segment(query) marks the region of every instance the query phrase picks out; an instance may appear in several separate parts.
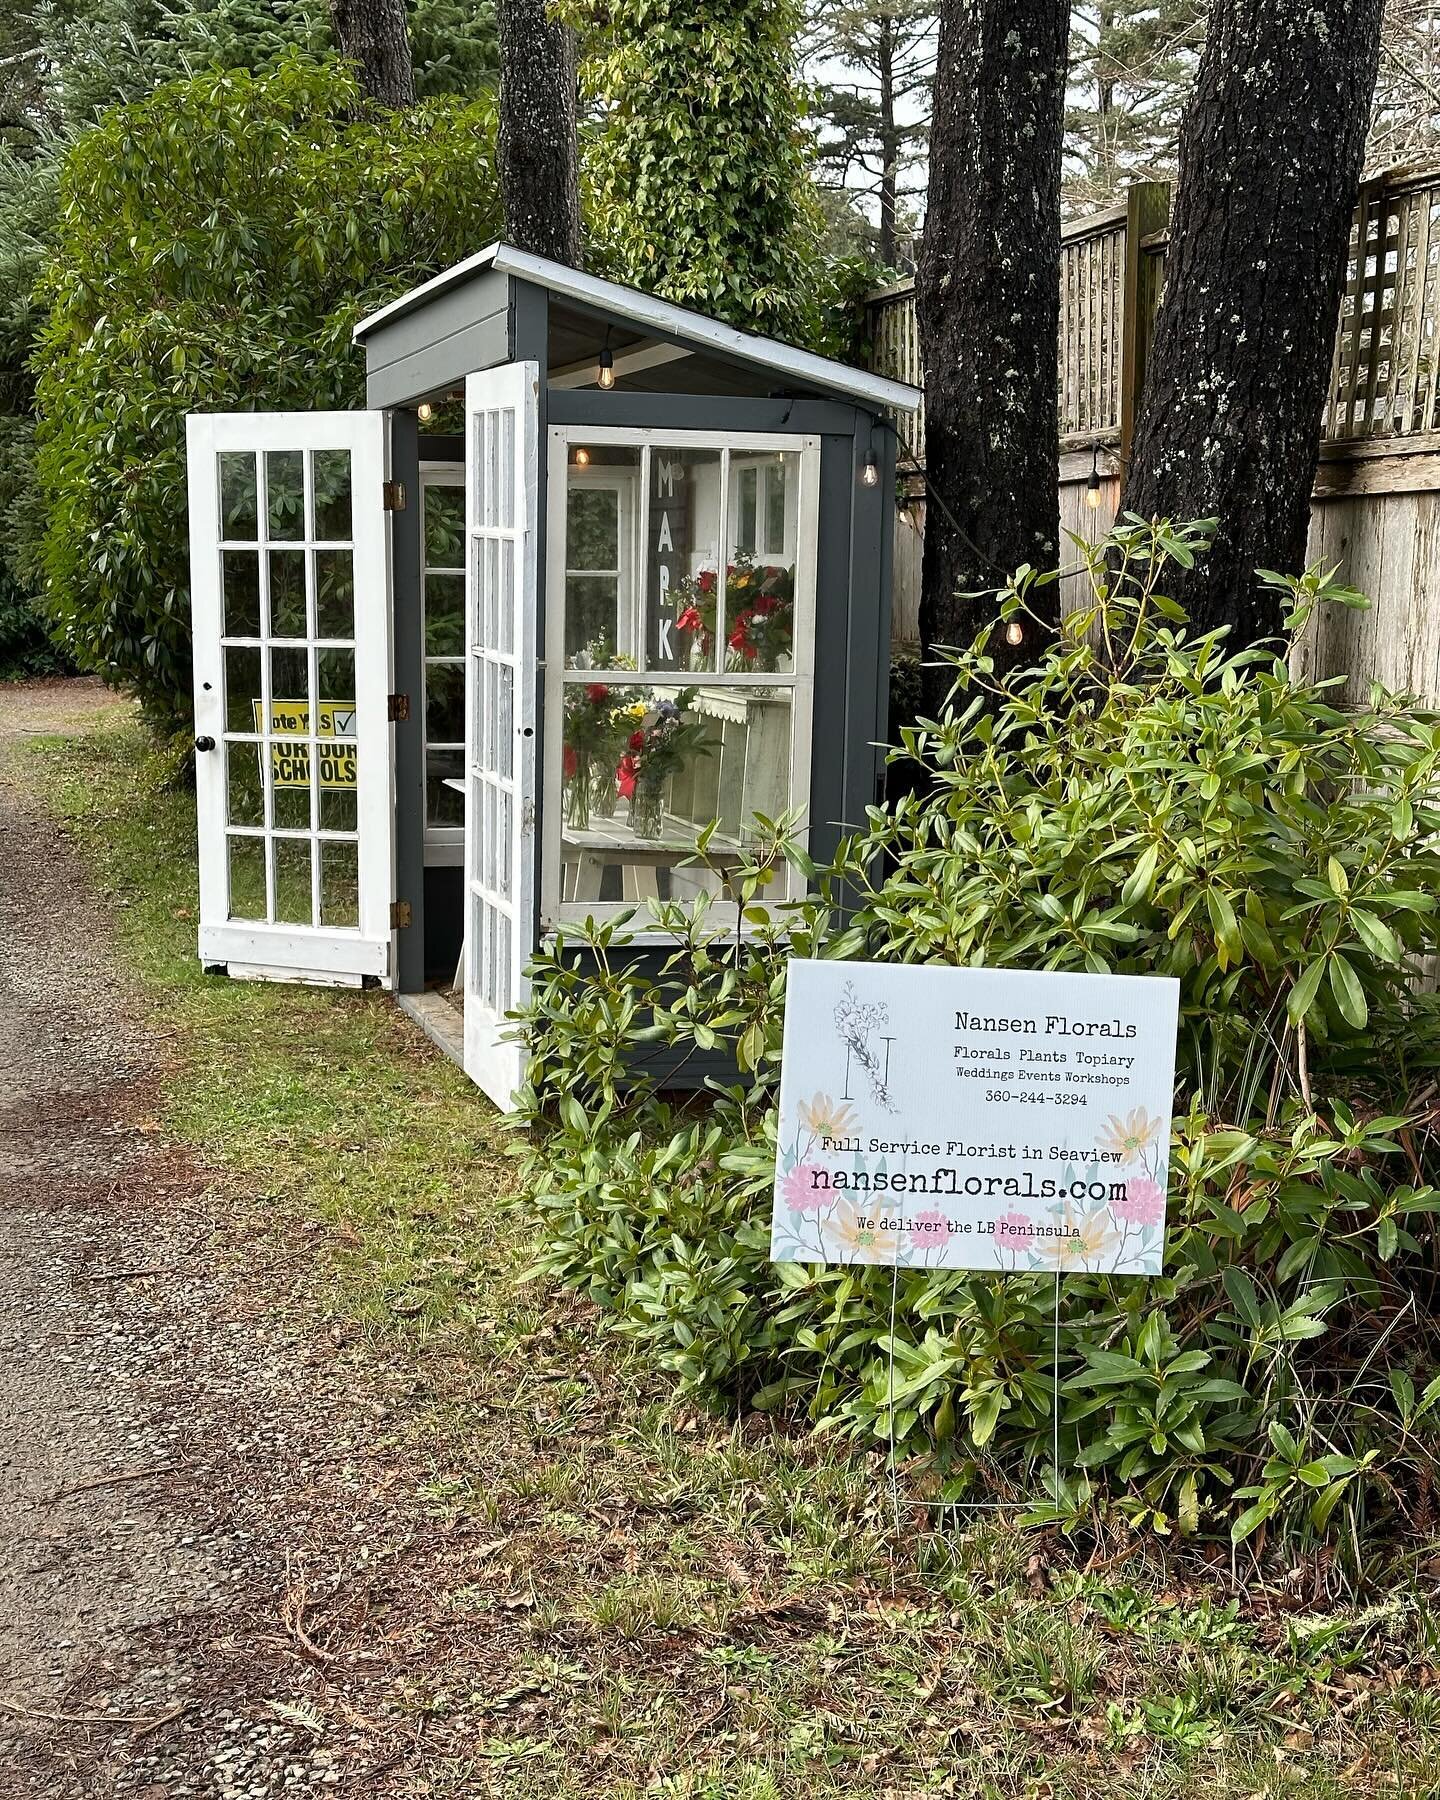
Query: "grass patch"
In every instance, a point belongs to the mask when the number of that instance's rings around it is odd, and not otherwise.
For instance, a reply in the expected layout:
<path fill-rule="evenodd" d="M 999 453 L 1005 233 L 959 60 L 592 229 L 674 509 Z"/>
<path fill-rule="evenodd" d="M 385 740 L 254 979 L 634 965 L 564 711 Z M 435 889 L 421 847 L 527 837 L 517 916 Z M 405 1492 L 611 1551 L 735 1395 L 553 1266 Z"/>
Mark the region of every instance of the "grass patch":
<path fill-rule="evenodd" d="M 414 1446 L 416 1501 L 456 1552 L 423 1617 L 402 1621 L 415 1649 L 384 1703 L 400 1717 L 425 1719 L 428 1793 L 543 1800 L 778 1800 L 778 1796 L 1286 1796 L 1429 1795 L 1440 1741 L 1434 1582 L 1399 1587 L 1379 1605 L 1311 1616 L 1280 1592 L 1237 1593 L 1227 1568 L 1160 1562 L 1120 1545 L 1088 1571 L 1045 1539 L 923 1511 L 901 1494 L 899 1533 L 880 1459 L 777 1433 L 770 1421 L 703 1415 L 608 1335 L 589 1306 L 523 1278 L 537 1247 L 493 1110 L 381 995 L 231 982 L 203 975 L 195 959 L 194 803 L 164 787 L 136 729 L 124 725 L 24 749 L 24 769 L 71 831 L 117 909 L 125 951 L 173 1057 L 165 1082 L 164 1124 L 258 1209 L 323 1222 L 336 1273 L 335 1304 L 367 1327 L 377 1356 L 412 1363 L 429 1400 Z"/>

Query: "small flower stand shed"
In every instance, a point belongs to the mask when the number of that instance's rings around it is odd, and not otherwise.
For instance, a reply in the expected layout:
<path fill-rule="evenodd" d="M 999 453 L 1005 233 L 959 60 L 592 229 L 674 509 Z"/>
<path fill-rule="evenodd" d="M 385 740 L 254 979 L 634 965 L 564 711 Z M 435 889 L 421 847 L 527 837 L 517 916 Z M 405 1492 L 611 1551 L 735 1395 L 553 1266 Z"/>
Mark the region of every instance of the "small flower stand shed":
<path fill-rule="evenodd" d="M 360 323 L 371 410 L 353 413 L 193 415 L 188 421 L 202 962 L 235 977 L 386 986 L 415 1008 L 462 965 L 464 1068 L 502 1106 L 522 1075 L 504 1018 L 524 997 L 526 963 L 546 932 L 719 886 L 715 874 L 685 863 L 710 820 L 715 864 L 743 856 L 754 816 L 801 808 L 813 853 L 823 857 L 876 796 L 886 733 L 895 444 L 890 418 L 918 406 L 918 391 L 499 244 L 448 270 Z M 425 429 L 461 409 L 463 434 Z M 712 908 L 717 926 L 736 923 L 723 897 Z"/>

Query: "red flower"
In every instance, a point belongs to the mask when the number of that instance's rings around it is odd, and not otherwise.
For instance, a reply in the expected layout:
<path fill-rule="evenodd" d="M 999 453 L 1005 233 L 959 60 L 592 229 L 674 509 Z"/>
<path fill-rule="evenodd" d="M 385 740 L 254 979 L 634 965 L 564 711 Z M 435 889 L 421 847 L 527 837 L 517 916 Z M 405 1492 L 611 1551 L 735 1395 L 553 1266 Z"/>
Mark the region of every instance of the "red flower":
<path fill-rule="evenodd" d="M 628 800 L 634 796 L 638 766 L 635 756 L 628 754 L 622 757 L 616 771 L 616 784 L 619 795 Z"/>
<path fill-rule="evenodd" d="M 609 688 L 604 684 L 587 684 L 585 691 L 587 698 L 594 704 L 598 705 L 606 701 L 609 696 Z"/>
<path fill-rule="evenodd" d="M 763 594 L 756 598 L 753 611 L 765 617 L 774 612 L 779 603 L 778 599 L 774 595 Z"/>
<path fill-rule="evenodd" d="M 702 616 L 693 605 L 687 607 L 676 622 L 676 629 L 681 632 L 689 633 L 704 630 L 704 622 Z"/>
<path fill-rule="evenodd" d="M 631 734 L 628 742 L 630 750 L 637 751 L 644 747 L 645 739 L 645 734 L 643 730 L 637 730 Z"/>
<path fill-rule="evenodd" d="M 747 647 L 747 632 L 754 613 L 749 609 L 744 609 L 737 615 L 728 641 L 730 647 L 739 651 Z"/>
<path fill-rule="evenodd" d="M 566 779 L 572 779 L 578 771 L 579 761 L 577 752 L 573 746 L 566 744 L 563 751 L 563 772 Z"/>
<path fill-rule="evenodd" d="M 715 572 L 710 570 L 702 571 L 697 580 L 697 586 L 702 593 L 711 593 L 716 589 L 717 578 Z"/>

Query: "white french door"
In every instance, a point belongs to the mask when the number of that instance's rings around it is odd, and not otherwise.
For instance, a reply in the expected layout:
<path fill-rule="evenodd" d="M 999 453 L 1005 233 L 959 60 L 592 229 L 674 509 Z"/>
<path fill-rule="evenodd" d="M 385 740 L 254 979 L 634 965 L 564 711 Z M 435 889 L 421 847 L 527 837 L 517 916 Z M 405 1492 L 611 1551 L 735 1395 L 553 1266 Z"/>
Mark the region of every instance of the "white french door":
<path fill-rule="evenodd" d="M 394 888 L 391 730 L 388 715 L 391 658 L 385 421 L 382 413 L 318 412 L 295 414 L 196 414 L 187 418 L 200 890 L 199 957 L 235 976 L 357 985 L 367 979 L 393 984 L 391 904 Z"/>
<path fill-rule="evenodd" d="M 536 624 L 538 592 L 538 365 L 515 363 L 468 376 L 466 391 L 466 700 L 464 1069 L 500 1107 L 508 1107 L 523 1075 L 523 1050 L 505 1016 L 524 1001 L 535 919 Z"/>

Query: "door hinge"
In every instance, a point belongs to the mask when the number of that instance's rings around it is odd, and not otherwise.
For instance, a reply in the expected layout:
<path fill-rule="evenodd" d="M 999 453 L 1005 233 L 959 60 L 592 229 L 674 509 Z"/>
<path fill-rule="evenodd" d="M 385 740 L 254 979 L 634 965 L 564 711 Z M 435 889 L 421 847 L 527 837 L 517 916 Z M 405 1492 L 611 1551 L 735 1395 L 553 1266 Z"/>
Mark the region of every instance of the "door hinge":
<path fill-rule="evenodd" d="M 401 512 L 406 510 L 407 502 L 406 488 L 403 482 L 395 480 L 386 480 L 382 487 L 384 510 L 388 512 Z"/>
<path fill-rule="evenodd" d="M 408 928 L 412 923 L 412 905 L 407 899 L 391 902 L 390 911 L 390 924 L 392 929 Z"/>
<path fill-rule="evenodd" d="M 406 693 L 392 693 L 387 696 L 387 722 L 407 722 L 410 717 L 410 696 Z"/>

